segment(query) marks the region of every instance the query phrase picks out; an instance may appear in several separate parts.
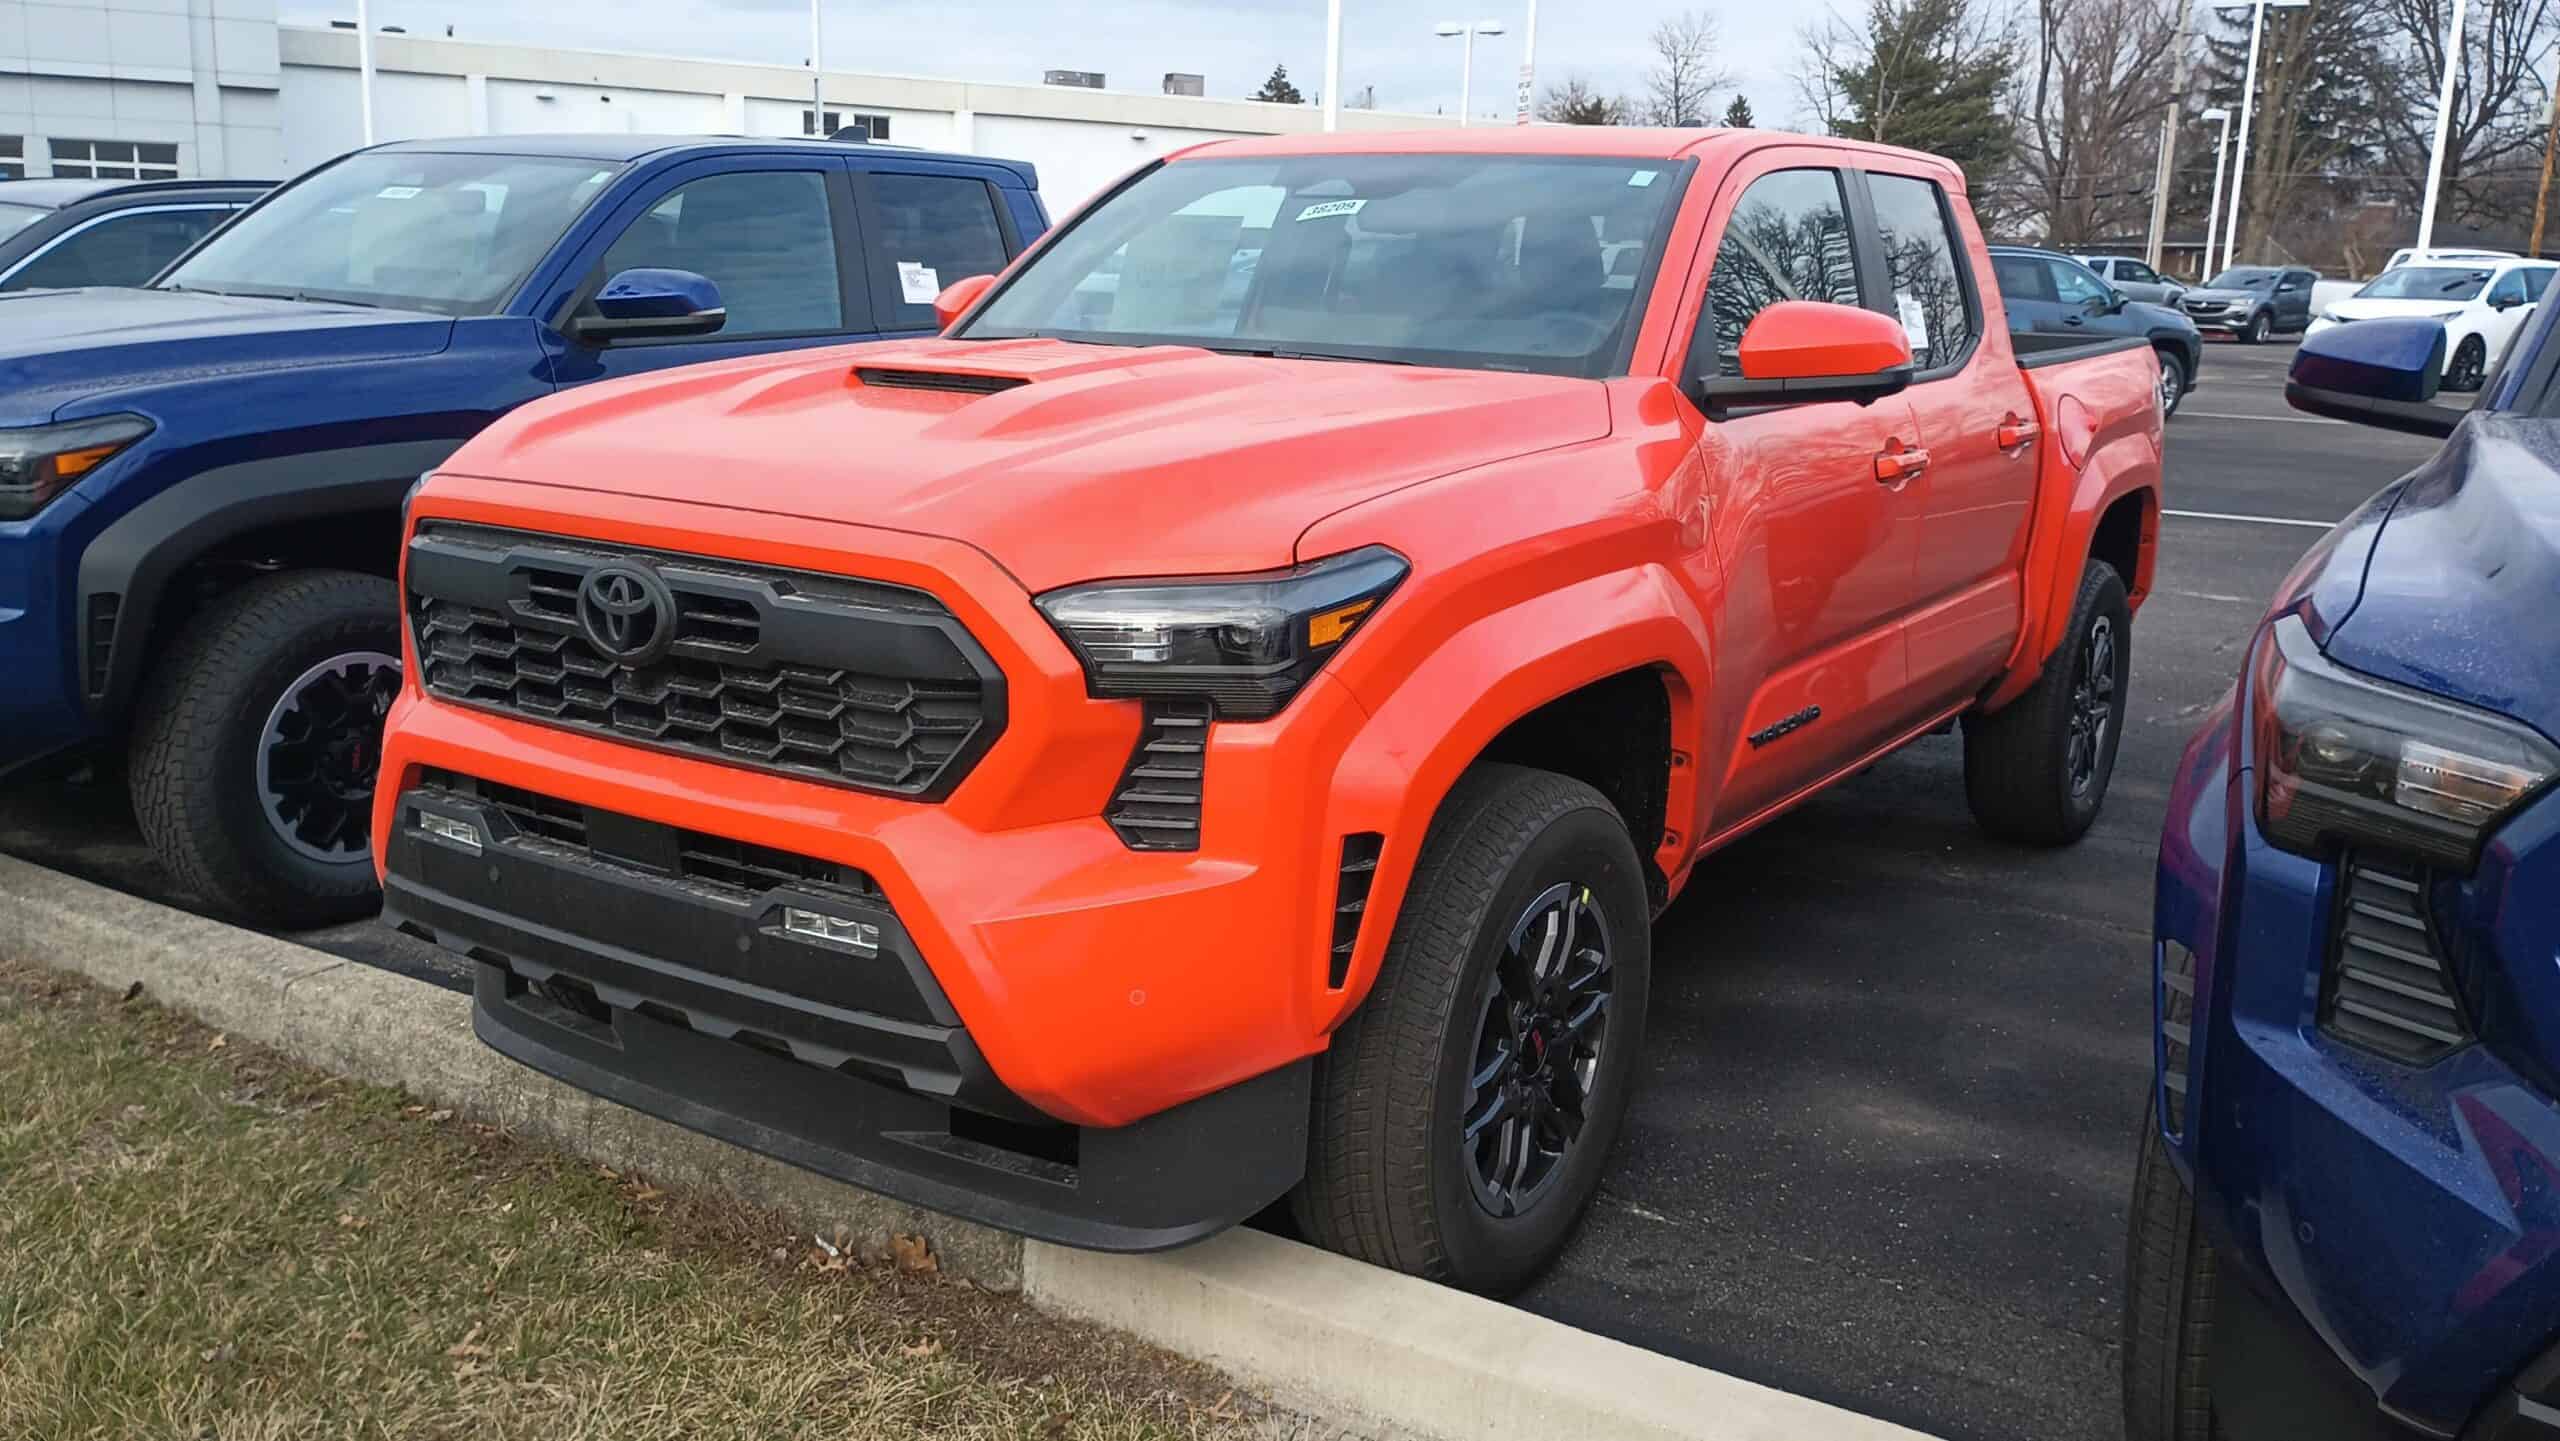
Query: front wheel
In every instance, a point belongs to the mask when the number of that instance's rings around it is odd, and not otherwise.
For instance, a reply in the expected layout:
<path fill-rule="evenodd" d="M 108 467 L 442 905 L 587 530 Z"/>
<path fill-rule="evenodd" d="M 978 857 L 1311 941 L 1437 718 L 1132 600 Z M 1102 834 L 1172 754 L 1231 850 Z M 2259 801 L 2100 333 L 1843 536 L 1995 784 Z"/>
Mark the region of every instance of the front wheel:
<path fill-rule="evenodd" d="M 2241 343 L 2251 345 L 2261 344 L 2267 339 L 2271 329 L 2270 316 L 2264 310 L 2254 313 L 2236 337 Z"/>
<path fill-rule="evenodd" d="M 2487 362 L 2486 342 L 2482 337 L 2475 335 L 2464 339 L 2456 349 L 2443 377 L 2442 388 L 2449 391 L 2474 393 L 2484 385 Z"/>
<path fill-rule="evenodd" d="M 2120 742 L 2129 677 L 2131 611 L 2124 579 L 2106 561 L 2088 561 L 2064 639 L 2029 692 L 1993 715 L 1969 715 L 1964 722 L 1964 760 L 1968 801 L 1978 824 L 1996 837 L 2030 844 L 2054 846 L 2073 843 L 2093 824 L 2106 794 Z"/>
<path fill-rule="evenodd" d="M 2214 1441 L 2213 1411 L 2208 1382 L 2217 1274 L 2211 1247 L 2196 1233 L 2193 1205 L 2172 1168 L 2156 1124 L 2156 1112 L 2146 1113 L 2129 1220 L 2122 1359 L 2123 1401 L 2128 1441 Z"/>
<path fill-rule="evenodd" d="M 2180 356 L 2165 350 L 2157 351 L 2160 369 L 2159 388 L 2160 409 L 2164 418 L 2175 415 L 2187 389 L 2187 375 L 2186 364 Z"/>
<path fill-rule="evenodd" d="M 397 591 L 387 579 L 346 572 L 306 570 L 264 577 L 219 598 L 156 661 L 142 700 L 130 754 L 132 797 L 146 840 L 175 878 L 218 909 L 239 918 L 289 928 L 325 925 L 363 915 L 379 899 L 370 854 L 371 807 L 385 719 L 400 683 Z"/>
<path fill-rule="evenodd" d="M 1372 993 L 1336 1034 L 1318 1065 L 1307 1172 L 1291 1199 L 1300 1231 L 1316 1243 L 1375 1264 L 1494 1296 L 1525 1286 L 1559 1254 L 1594 1195 L 1628 1102 L 1645 1025 L 1649 976 L 1649 895 L 1626 823 L 1597 790 L 1558 774 L 1488 763 L 1464 775 L 1434 819 Z"/>

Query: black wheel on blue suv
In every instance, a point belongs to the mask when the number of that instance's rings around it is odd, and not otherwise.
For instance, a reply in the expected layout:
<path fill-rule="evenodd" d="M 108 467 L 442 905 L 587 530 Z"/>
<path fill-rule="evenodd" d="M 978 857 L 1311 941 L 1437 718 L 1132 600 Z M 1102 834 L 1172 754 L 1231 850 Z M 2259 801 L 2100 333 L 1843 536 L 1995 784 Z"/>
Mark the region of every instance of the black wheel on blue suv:
<path fill-rule="evenodd" d="M 1978 824 L 1998 838 L 2055 847 L 2076 841 L 2096 819 L 2110 782 L 2123 728 L 2131 649 L 2131 612 L 2125 579 L 2105 560 L 2087 561 L 2065 637 L 2031 690 L 1995 714 L 1970 714 L 1963 721 L 1965 777 L 1969 804 Z"/>
<path fill-rule="evenodd" d="M 228 915 L 287 928 L 324 925 L 365 915 L 379 902 L 370 851 L 371 804 L 384 724 L 400 677 L 397 591 L 387 579 L 343 571 L 297 571 L 266 576 L 221 596 L 185 626 L 154 664 L 139 708 L 130 750 L 131 793 L 138 820 L 153 851 L 179 882 Z"/>
<path fill-rule="evenodd" d="M 2215 1441 L 2208 1377 L 2217 1278 L 2213 1251 L 2196 1232 L 2193 1208 L 2172 1167 L 2151 1110 L 2146 1110 L 2131 1206 L 2122 1359 L 2127 1441 Z"/>
<path fill-rule="evenodd" d="M 1291 1200 L 1298 1226 L 1310 1240 L 1375 1264 L 1495 1296 L 1520 1290 L 1556 1257 L 1592 1199 L 1626 1110 L 1646 1020 L 1650 933 L 1649 890 L 1624 818 L 1596 789 L 1556 773 L 1488 762 L 1462 776 L 1435 816 L 1373 990 L 1318 1059 L 1307 1172 Z"/>

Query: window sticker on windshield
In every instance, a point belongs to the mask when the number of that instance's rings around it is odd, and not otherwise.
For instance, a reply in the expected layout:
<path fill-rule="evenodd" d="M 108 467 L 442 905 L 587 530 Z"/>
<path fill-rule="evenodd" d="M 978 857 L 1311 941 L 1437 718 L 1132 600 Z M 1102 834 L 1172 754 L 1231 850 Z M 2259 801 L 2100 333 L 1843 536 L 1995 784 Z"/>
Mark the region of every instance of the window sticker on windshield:
<path fill-rule="evenodd" d="M 390 200 L 405 200 L 413 198 L 422 193 L 422 187 L 401 185 L 383 187 L 377 194 L 378 198 Z"/>
<path fill-rule="evenodd" d="M 1295 220 L 1301 222 L 1332 217 L 1357 215 L 1366 204 L 1366 199 L 1356 198 L 1311 204 L 1300 211 Z"/>
<path fill-rule="evenodd" d="M 898 261 L 896 267 L 903 302 L 909 304 L 931 304 L 937 296 L 941 288 L 935 268 L 913 261 Z"/>
<path fill-rule="evenodd" d="M 1650 187 L 1658 176 L 1658 170 L 1638 170 L 1631 174 L 1627 182 L 1629 187 L 1638 188 Z"/>
<path fill-rule="evenodd" d="M 1925 308 L 1915 296 L 1898 293 L 1896 298 L 1899 318 L 1915 355 L 1926 353 L 1929 347 L 1928 319 Z"/>

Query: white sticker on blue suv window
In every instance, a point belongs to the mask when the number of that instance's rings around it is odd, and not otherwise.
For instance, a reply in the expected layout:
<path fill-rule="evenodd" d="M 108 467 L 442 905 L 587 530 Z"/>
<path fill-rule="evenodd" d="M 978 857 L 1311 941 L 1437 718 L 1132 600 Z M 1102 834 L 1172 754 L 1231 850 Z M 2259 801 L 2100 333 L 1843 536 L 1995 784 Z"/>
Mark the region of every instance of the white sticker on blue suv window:
<path fill-rule="evenodd" d="M 378 198 L 390 200 L 408 200 L 422 193 L 422 187 L 416 186 L 395 185 L 382 188 L 377 193 Z"/>
<path fill-rule="evenodd" d="M 896 268 L 903 302 L 909 304 L 930 304 L 936 299 L 941 289 L 936 268 L 914 261 L 897 261 Z"/>
<path fill-rule="evenodd" d="M 1331 217 L 1356 215 L 1365 205 L 1365 199 L 1356 198 L 1316 203 L 1307 206 L 1297 215 L 1296 220 L 1302 222 Z"/>

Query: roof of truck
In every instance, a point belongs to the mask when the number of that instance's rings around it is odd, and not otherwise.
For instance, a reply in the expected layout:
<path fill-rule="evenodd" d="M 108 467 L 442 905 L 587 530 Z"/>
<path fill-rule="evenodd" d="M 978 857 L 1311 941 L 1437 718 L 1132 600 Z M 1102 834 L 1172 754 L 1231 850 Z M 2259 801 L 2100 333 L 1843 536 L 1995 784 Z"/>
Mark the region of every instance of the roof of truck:
<path fill-rule="evenodd" d="M 915 160 L 992 166 L 1014 173 L 1028 186 L 1036 186 L 1035 170 L 1029 163 L 995 157 L 930 151 L 842 140 L 781 137 L 596 133 L 535 133 L 529 134 L 418 139 L 392 142 L 374 148 L 394 152 L 493 154 L 561 158 L 623 164 L 684 152 L 712 153 L 746 151 L 824 152 L 840 155 L 866 155 L 879 160 Z"/>
<path fill-rule="evenodd" d="M 1241 157 L 1316 154 L 1491 154 L 1672 160 L 1725 153 L 1732 157 L 1773 146 L 1798 145 L 1924 167 L 1943 174 L 1960 189 L 1961 173 L 1952 162 L 1921 152 L 1851 140 L 1779 132 L 1720 128 L 1679 128 L 1545 125 L 1485 126 L 1258 136 L 1210 141 L 1174 153 L 1181 157 Z"/>

